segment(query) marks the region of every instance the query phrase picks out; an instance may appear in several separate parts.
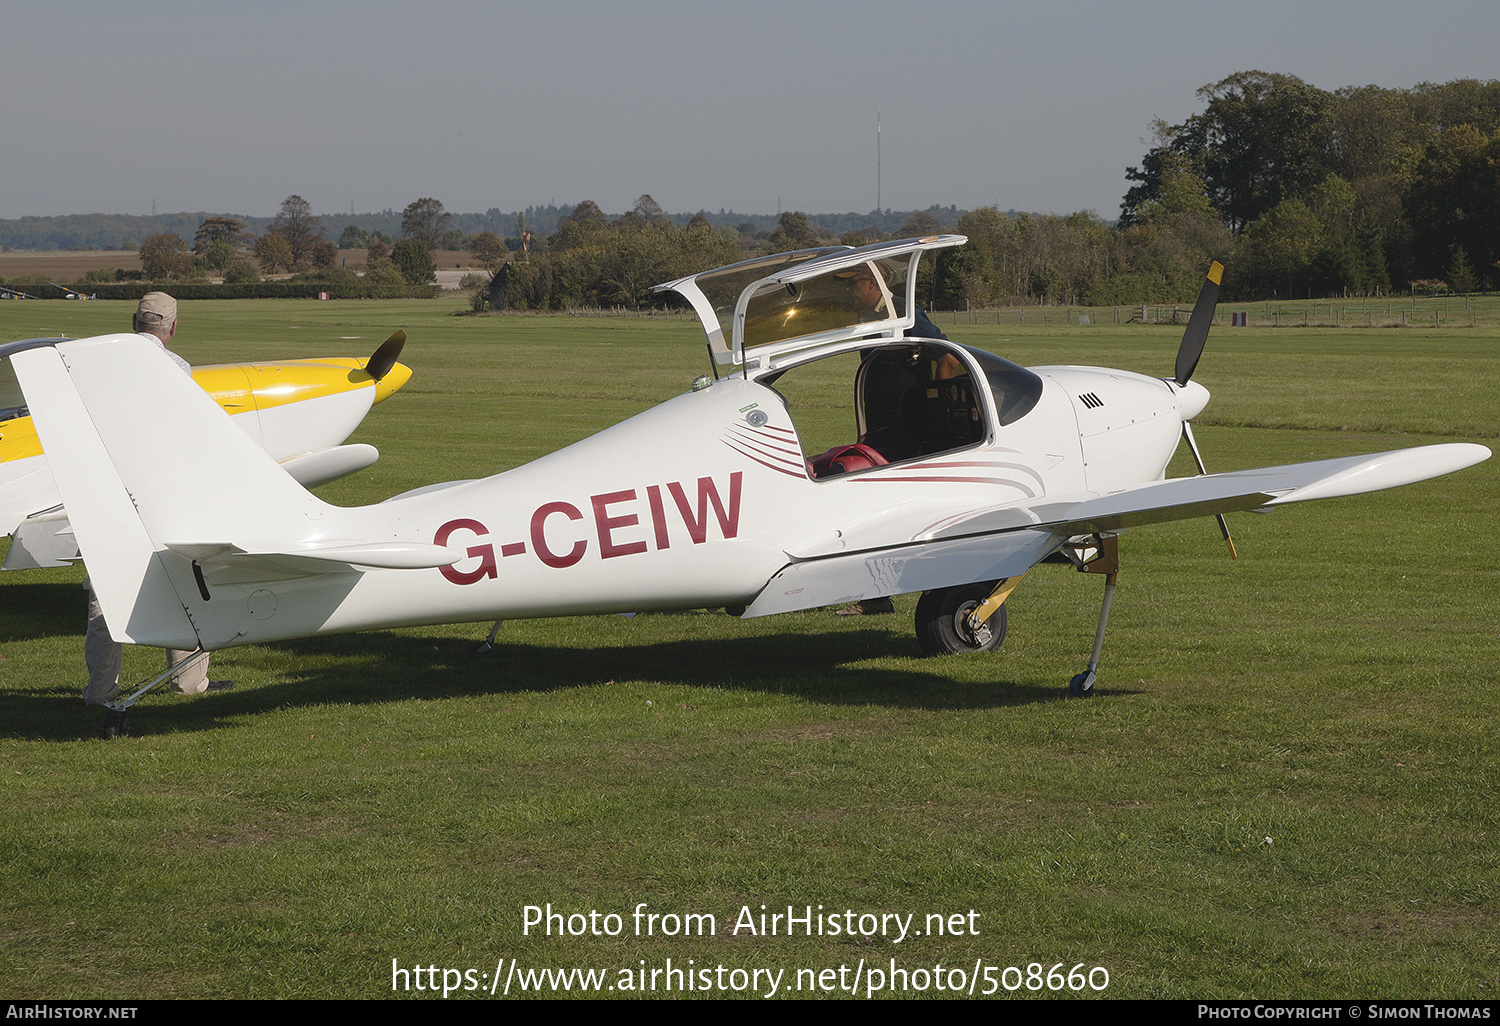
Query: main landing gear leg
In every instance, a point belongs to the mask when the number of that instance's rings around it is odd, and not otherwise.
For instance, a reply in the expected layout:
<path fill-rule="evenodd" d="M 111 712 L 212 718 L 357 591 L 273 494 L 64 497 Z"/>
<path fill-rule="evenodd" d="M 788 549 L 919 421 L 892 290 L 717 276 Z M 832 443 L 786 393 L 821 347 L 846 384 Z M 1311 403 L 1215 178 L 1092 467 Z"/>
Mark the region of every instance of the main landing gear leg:
<path fill-rule="evenodd" d="M 105 717 L 100 736 L 105 739 L 117 738 L 126 735 L 125 723 L 128 710 L 148 692 L 152 690 L 192 664 L 208 657 L 209 653 L 200 648 L 186 659 L 160 673 L 128 696 L 113 702 L 105 703 Z"/>
<path fill-rule="evenodd" d="M 1089 698 L 1094 697 L 1097 672 L 1110 610 L 1115 589 L 1118 570 L 1118 544 L 1116 535 L 1096 539 L 1098 545 L 1078 547 L 1079 559 L 1083 560 L 1082 549 L 1096 547 L 1097 556 L 1079 563 L 1078 568 L 1080 572 L 1105 574 L 1105 590 L 1091 655 L 1086 671 L 1072 677 L 1069 684 L 1069 694 L 1074 697 Z"/>
<path fill-rule="evenodd" d="M 470 644 L 470 651 L 471 655 L 482 655 L 492 650 L 494 641 L 504 621 L 498 619 L 492 627 L 486 639 Z"/>

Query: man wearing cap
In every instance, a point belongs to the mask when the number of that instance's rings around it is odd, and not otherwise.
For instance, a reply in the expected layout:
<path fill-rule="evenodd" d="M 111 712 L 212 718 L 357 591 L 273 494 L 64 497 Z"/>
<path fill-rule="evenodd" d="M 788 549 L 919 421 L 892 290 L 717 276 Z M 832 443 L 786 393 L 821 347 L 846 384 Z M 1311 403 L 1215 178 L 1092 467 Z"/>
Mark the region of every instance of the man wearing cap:
<path fill-rule="evenodd" d="M 88 620 L 85 642 L 85 659 L 90 678 L 82 694 L 87 705 L 98 705 L 118 700 L 120 693 L 118 679 L 123 657 L 123 645 L 113 640 L 94 591 L 90 585 Z M 150 292 L 143 297 L 133 318 L 132 330 L 152 341 L 190 377 L 191 368 L 187 361 L 166 348 L 165 343 L 174 336 L 177 326 L 177 304 L 174 298 L 164 292 Z M 228 681 L 209 681 L 207 675 L 208 657 L 205 655 L 175 676 L 173 682 L 178 693 L 194 694 L 231 689 L 233 685 Z M 191 656 L 192 651 L 168 650 L 168 667 L 174 666 Z"/>

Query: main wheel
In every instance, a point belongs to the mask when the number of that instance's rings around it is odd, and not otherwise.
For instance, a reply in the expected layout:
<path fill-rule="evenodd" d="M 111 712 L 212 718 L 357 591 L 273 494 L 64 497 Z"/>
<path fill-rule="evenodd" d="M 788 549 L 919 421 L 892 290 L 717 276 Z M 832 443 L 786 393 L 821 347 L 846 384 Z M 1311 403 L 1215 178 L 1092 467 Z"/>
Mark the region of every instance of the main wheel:
<path fill-rule="evenodd" d="M 969 613 L 987 599 L 993 590 L 996 582 L 988 582 L 930 591 L 921 596 L 916 609 L 916 633 L 924 652 L 929 655 L 994 651 L 1002 646 L 1007 630 L 1007 612 L 1004 604 L 977 629 L 971 627 L 968 622 Z"/>

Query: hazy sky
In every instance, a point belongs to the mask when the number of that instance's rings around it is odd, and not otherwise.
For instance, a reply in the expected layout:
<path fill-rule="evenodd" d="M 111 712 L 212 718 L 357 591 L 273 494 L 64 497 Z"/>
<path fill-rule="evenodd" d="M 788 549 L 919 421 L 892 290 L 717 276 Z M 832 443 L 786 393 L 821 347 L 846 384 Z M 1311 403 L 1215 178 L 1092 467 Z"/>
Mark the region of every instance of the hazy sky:
<path fill-rule="evenodd" d="M 302 194 L 320 214 L 400 207 L 431 195 L 456 212 L 594 200 L 614 214 L 649 192 L 667 210 L 862 212 L 876 207 L 876 114 L 882 116 L 880 204 L 894 210 L 953 204 L 1065 213 L 1086 208 L 1113 218 L 1156 116 L 1175 122 L 1202 108 L 1194 91 L 1239 69 L 1292 73 L 1324 89 L 1500 76 L 1498 0 L 1219 2 L 1055 0 L 1048 4 L 935 0 L 913 3 L 756 0 L 748 3 L 574 0 L 519 4 L 454 0 L 260 0 L 254 3 L 78 1 L 62 6 L 0 0 L 0 218 L 73 213 L 207 210 L 269 217 L 288 193 Z"/>

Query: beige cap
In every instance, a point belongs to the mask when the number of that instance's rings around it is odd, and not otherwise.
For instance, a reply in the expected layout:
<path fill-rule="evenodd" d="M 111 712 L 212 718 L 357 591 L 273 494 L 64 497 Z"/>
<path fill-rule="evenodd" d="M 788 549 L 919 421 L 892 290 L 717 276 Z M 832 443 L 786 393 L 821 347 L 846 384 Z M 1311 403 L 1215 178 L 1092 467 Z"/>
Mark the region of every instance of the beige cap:
<path fill-rule="evenodd" d="M 177 320 L 177 303 L 173 297 L 163 292 L 155 291 L 146 294 L 140 301 L 135 317 L 139 327 L 147 329 L 158 327 L 168 328 Z"/>

